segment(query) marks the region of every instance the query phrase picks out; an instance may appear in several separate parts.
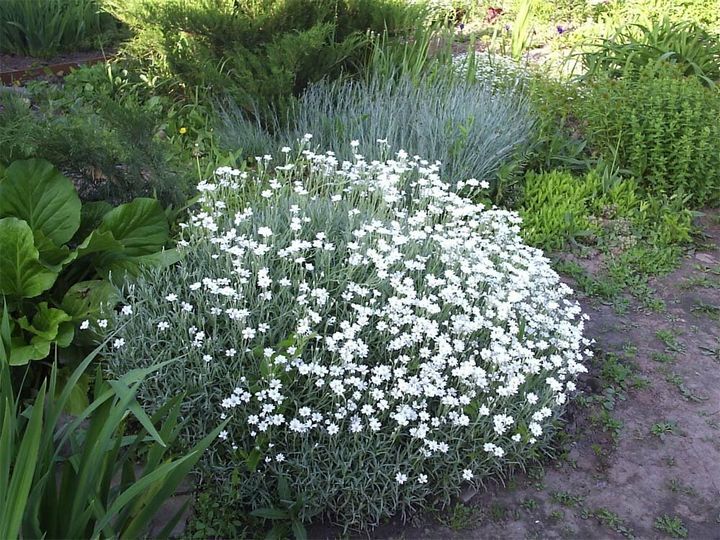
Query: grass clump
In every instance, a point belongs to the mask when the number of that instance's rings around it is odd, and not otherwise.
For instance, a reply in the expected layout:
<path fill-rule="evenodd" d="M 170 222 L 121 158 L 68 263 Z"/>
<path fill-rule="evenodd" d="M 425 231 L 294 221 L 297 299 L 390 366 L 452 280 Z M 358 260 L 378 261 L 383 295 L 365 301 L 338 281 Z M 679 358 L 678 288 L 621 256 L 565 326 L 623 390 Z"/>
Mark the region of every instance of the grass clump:
<path fill-rule="evenodd" d="M 98 48 L 109 43 L 118 33 L 118 22 L 109 14 L 101 10 L 98 0 L 3 0 L 0 4 L 0 53 L 7 53 L 49 58 L 61 52 Z"/>
<path fill-rule="evenodd" d="M 231 108 L 225 113 L 223 131 L 224 144 L 231 148 L 242 148 L 251 155 L 258 155 L 268 144 L 291 145 L 306 133 L 313 134 L 313 142 L 336 153 L 339 159 L 351 160 L 358 147 L 370 159 L 382 159 L 383 146 L 376 143 L 379 139 L 394 148 L 402 148 L 412 154 L 433 156 L 442 163 L 443 174 L 458 181 L 473 179 L 491 182 L 494 193 L 496 172 L 533 139 L 535 118 L 521 93 L 510 90 L 500 93 L 494 91 L 490 83 L 476 83 L 460 80 L 448 72 L 421 78 L 418 82 L 405 75 L 387 78 L 371 77 L 365 81 L 321 82 L 308 88 L 286 117 L 275 117 L 273 137 L 269 137 L 239 109 Z M 358 146 L 349 145 L 354 140 Z"/>

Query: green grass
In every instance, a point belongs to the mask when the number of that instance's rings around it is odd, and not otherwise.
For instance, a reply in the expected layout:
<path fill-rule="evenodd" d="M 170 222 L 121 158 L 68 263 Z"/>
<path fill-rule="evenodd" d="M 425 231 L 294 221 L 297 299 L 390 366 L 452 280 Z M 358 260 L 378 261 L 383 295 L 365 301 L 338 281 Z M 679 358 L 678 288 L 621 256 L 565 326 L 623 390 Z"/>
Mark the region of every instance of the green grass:
<path fill-rule="evenodd" d="M 664 533 L 673 538 L 688 538 L 688 531 L 679 517 L 675 516 L 670 516 L 666 514 L 656 518 L 654 524 L 654 528 Z"/>
<path fill-rule="evenodd" d="M 89 48 L 98 48 L 109 41 L 118 31 L 117 21 L 110 15 L 102 11 L 97 0 L 3 0 L 0 4 L 0 52 L 26 55 L 37 57 L 50 57 L 59 53 Z"/>

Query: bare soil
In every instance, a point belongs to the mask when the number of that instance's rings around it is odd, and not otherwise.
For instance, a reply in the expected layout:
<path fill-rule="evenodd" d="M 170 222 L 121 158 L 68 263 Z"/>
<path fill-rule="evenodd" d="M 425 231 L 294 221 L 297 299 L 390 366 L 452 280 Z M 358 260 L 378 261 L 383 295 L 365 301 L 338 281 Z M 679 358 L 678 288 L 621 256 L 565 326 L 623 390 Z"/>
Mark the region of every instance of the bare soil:
<path fill-rule="evenodd" d="M 0 72 L 7 72 L 47 67 L 59 64 L 81 64 L 89 60 L 104 56 L 101 51 L 84 51 L 61 54 L 49 59 L 45 59 L 9 54 L 0 54 Z M 109 57 L 113 55 L 115 51 L 105 51 L 105 55 Z"/>

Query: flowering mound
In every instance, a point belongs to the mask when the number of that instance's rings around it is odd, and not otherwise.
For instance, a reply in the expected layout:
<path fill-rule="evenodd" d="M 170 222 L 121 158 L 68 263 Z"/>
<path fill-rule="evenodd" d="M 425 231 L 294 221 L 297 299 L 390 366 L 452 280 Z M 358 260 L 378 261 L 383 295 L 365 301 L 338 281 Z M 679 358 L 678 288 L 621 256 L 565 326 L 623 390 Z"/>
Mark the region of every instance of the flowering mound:
<path fill-rule="evenodd" d="M 216 182 L 200 184 L 201 206 L 184 227 L 180 245 L 186 256 L 176 268 L 159 272 L 129 291 L 132 315 L 119 317 L 118 331 L 125 344 L 111 354 L 111 369 L 116 373 L 174 358 L 141 391 L 148 407 L 170 395 L 185 393 L 188 443 L 203 436 L 227 416 L 228 426 L 205 460 L 205 470 L 225 499 L 244 510 L 266 507 L 286 508 L 289 492 L 303 521 L 317 515 L 348 527 L 364 528 L 394 514 L 449 500 L 466 483 L 476 483 L 536 456 L 571 391 L 586 354 L 581 311 L 539 250 L 524 245 L 518 234 L 520 219 L 512 212 L 484 209 L 458 193 L 483 186 L 475 179 L 452 186 L 440 180 L 439 166 L 401 152 L 386 162 L 367 162 L 358 154 L 352 163 L 306 150 L 273 170 L 266 155 L 260 170 L 250 175 L 226 168 L 217 171 Z"/>

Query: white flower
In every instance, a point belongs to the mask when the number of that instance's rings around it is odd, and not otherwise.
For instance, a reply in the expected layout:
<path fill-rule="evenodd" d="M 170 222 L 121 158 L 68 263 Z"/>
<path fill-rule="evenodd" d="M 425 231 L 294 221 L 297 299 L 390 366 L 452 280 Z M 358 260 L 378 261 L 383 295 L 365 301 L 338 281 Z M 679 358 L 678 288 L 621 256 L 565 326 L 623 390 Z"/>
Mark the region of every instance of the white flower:
<path fill-rule="evenodd" d="M 97 321 L 98 326 L 101 328 L 107 328 L 108 324 L 108 321 L 105 319 L 101 319 Z"/>
<path fill-rule="evenodd" d="M 275 456 L 276 462 L 278 462 L 279 463 L 285 461 L 285 457 L 284 454 L 280 453 L 279 453 Z"/>
<path fill-rule="evenodd" d="M 399 472 L 398 471 L 395 478 L 397 483 L 401 485 L 405 483 L 406 482 L 408 478 L 406 474 Z"/>
<path fill-rule="evenodd" d="M 119 349 L 125 345 L 125 341 L 124 338 L 118 338 L 114 340 L 113 344 L 113 348 L 115 349 Z"/>
<path fill-rule="evenodd" d="M 473 474 L 471 470 L 469 469 L 464 469 L 462 473 L 463 479 L 468 481 L 472 479 L 473 478 Z"/>
<path fill-rule="evenodd" d="M 428 480 L 428 479 L 427 475 L 423 474 L 419 474 L 418 477 L 418 483 L 422 484 L 426 484 Z"/>
<path fill-rule="evenodd" d="M 123 315 L 128 316 L 132 314 L 133 312 L 132 306 L 130 305 L 124 305 L 121 309 L 122 316 Z"/>
<path fill-rule="evenodd" d="M 273 232 L 271 228 L 267 227 L 261 227 L 259 228 L 258 229 L 258 234 L 264 238 L 268 238 L 272 236 Z"/>
<path fill-rule="evenodd" d="M 80 325 L 80 329 L 83 330 L 84 330 L 88 329 L 90 324 L 89 320 L 84 320 Z"/>
<path fill-rule="evenodd" d="M 178 298 L 178 296 L 174 293 L 170 293 L 164 298 L 168 301 L 173 302 L 177 300 Z"/>
<path fill-rule="evenodd" d="M 165 321 L 161 321 L 157 323 L 157 328 L 159 331 L 163 331 L 168 329 L 170 326 L 171 325 L 167 322 Z"/>

